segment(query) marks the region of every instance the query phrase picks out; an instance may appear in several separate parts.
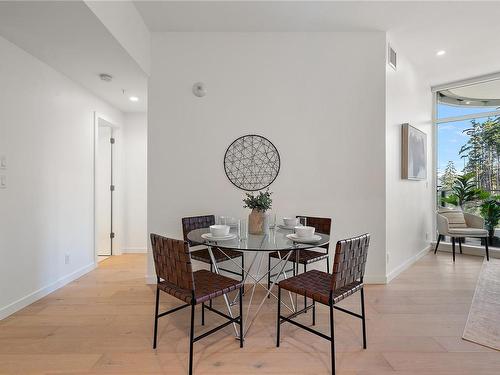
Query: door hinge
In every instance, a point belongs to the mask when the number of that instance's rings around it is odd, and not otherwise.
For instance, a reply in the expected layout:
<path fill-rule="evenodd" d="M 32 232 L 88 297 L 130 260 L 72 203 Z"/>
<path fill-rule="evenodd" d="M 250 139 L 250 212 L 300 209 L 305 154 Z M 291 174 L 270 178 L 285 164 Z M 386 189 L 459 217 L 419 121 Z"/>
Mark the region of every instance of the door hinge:
<path fill-rule="evenodd" d="M 110 185 L 110 191 L 115 191 L 115 185 Z"/>
<path fill-rule="evenodd" d="M 110 233 L 110 237 L 111 239 L 115 238 L 115 233 L 113 232 Z"/>
<path fill-rule="evenodd" d="M 115 143 L 115 138 L 110 138 L 110 143 L 113 144 Z"/>

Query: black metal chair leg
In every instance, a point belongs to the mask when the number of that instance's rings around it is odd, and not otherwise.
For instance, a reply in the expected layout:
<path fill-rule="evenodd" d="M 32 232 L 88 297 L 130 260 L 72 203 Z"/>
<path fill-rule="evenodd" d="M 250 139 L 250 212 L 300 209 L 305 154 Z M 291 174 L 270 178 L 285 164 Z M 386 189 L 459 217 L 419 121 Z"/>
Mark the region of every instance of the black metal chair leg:
<path fill-rule="evenodd" d="M 314 326 L 316 322 L 315 314 L 316 310 L 315 302 L 313 298 L 312 303 L 313 307 L 312 308 L 312 325 Z"/>
<path fill-rule="evenodd" d="M 332 374 L 335 375 L 335 346 L 334 341 L 335 343 L 334 336 L 334 323 L 333 308 L 333 304 L 331 303 L 329 304 L 330 312 L 330 330 L 331 350 L 331 362 Z"/>
<path fill-rule="evenodd" d="M 240 343 L 240 348 L 243 348 L 243 339 L 244 341 L 243 334 L 243 292 L 242 288 L 240 288 L 239 293 L 239 303 L 240 323 L 240 331 L 239 335 Z"/>
<path fill-rule="evenodd" d="M 305 294 L 304 296 L 304 308 L 308 307 L 307 306 L 307 298 Z M 304 273 L 306 273 L 306 263 L 304 263 Z M 307 309 L 305 309 L 304 312 L 305 315 L 307 313 Z"/>
<path fill-rule="evenodd" d="M 157 343 L 157 338 L 158 320 L 159 300 L 159 295 L 160 291 L 158 287 L 157 287 L 156 291 L 156 295 L 155 314 L 154 330 L 153 349 L 156 349 Z"/>
<path fill-rule="evenodd" d="M 242 287 L 242 293 L 244 293 L 244 289 L 245 287 L 244 283 L 245 279 L 245 271 L 244 258 L 244 254 L 242 254 L 241 259 L 241 269 L 242 267 L 241 279 L 243 284 Z"/>
<path fill-rule="evenodd" d="M 459 248 L 460 254 L 462 254 L 462 240 L 463 240 L 462 238 L 458 238 Z"/>
<path fill-rule="evenodd" d="M 280 345 L 280 327 L 281 323 L 280 321 L 281 303 L 281 289 L 279 285 L 278 286 L 278 298 L 277 317 L 277 339 L 276 346 L 279 347 Z"/>
<path fill-rule="evenodd" d="M 453 262 L 455 262 L 455 239 L 456 238 L 452 237 L 452 248 L 453 258 Z"/>
<path fill-rule="evenodd" d="M 361 307 L 362 323 L 363 343 L 363 348 L 366 349 L 367 347 L 366 331 L 365 312 L 364 294 L 364 290 L 362 287 L 360 291 L 361 295 Z"/>
<path fill-rule="evenodd" d="M 438 249 L 439 243 L 440 245 L 440 241 L 442 237 L 441 233 L 440 235 L 439 233 L 436 245 L 434 252 L 434 254 L 436 254 Z"/>
<path fill-rule="evenodd" d="M 193 354 L 194 334 L 194 324 L 195 306 L 196 305 L 192 304 L 191 309 L 191 314 L 190 335 L 190 341 L 189 362 L 189 375 L 192 375 L 193 371 Z"/>
<path fill-rule="evenodd" d="M 210 266 L 210 272 L 213 272 L 213 265 L 211 261 Z M 212 308 L 212 299 L 210 299 L 209 302 L 209 307 Z"/>
<path fill-rule="evenodd" d="M 485 238 L 485 249 L 486 253 L 487 261 L 489 261 L 489 249 L 488 244 L 489 238 Z"/>
<path fill-rule="evenodd" d="M 271 274 L 270 276 L 271 270 L 271 258 L 269 254 L 268 256 L 268 268 L 267 283 L 267 287 L 268 291 L 270 289 L 271 281 Z M 269 292 L 268 298 L 270 298 L 270 294 Z"/>
<path fill-rule="evenodd" d="M 326 260 L 326 268 L 327 268 L 326 272 L 328 273 L 330 272 L 329 269 L 329 257 L 327 257 Z"/>
<path fill-rule="evenodd" d="M 201 322 L 202 326 L 206 325 L 205 324 L 205 305 L 206 304 L 202 303 L 202 307 Z"/>

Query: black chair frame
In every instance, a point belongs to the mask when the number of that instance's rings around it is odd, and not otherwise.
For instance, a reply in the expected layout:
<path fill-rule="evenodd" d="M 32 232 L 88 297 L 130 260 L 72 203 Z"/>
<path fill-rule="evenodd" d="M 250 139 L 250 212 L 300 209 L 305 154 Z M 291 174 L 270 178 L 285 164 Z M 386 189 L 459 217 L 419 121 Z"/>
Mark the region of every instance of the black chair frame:
<path fill-rule="evenodd" d="M 194 343 L 220 330 L 233 323 L 239 324 L 239 334 L 240 348 L 243 348 L 243 307 L 242 288 L 239 288 L 239 316 L 235 317 L 232 317 L 224 313 L 202 303 L 201 323 L 204 327 L 205 323 L 205 309 L 213 312 L 227 319 L 227 321 L 220 325 L 210 330 L 195 337 L 194 327 L 195 311 L 196 304 L 193 291 L 192 302 L 176 307 L 164 312 L 159 313 L 159 308 L 160 290 L 157 286 L 156 291 L 155 316 L 154 328 L 153 349 L 156 349 L 157 345 L 158 320 L 159 318 L 181 310 L 191 305 L 190 334 L 189 365 L 188 375 L 193 375 L 193 347 Z M 160 283 L 160 278 L 157 276 L 157 282 Z"/>
<path fill-rule="evenodd" d="M 361 299 L 361 314 L 359 314 L 335 305 L 333 301 L 333 291 L 330 292 L 328 307 L 329 305 L 329 314 L 330 336 L 324 334 L 307 326 L 297 322 L 292 319 L 306 312 L 310 309 L 312 309 L 312 325 L 315 326 L 316 316 L 315 318 L 316 310 L 315 301 L 313 300 L 311 305 L 306 306 L 302 309 L 287 316 L 281 316 L 281 288 L 278 284 L 277 334 L 277 339 L 276 346 L 280 347 L 280 327 L 282 323 L 287 322 L 329 341 L 331 346 L 331 362 L 332 374 L 335 374 L 335 356 L 334 321 L 334 309 L 335 309 L 361 319 L 362 323 L 363 343 L 363 349 L 367 348 L 366 330 L 365 311 L 364 291 L 363 287 L 359 290 Z M 361 283 L 364 281 L 361 278 Z"/>

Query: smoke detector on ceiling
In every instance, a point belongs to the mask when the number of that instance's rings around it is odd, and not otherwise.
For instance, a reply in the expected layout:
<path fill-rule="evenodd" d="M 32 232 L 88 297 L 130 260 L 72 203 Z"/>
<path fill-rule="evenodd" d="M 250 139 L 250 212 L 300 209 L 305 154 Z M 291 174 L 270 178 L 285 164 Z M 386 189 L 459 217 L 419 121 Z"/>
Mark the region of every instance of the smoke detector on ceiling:
<path fill-rule="evenodd" d="M 111 82 L 113 78 L 110 74 L 100 73 L 102 74 L 99 74 L 100 79 L 106 82 Z"/>

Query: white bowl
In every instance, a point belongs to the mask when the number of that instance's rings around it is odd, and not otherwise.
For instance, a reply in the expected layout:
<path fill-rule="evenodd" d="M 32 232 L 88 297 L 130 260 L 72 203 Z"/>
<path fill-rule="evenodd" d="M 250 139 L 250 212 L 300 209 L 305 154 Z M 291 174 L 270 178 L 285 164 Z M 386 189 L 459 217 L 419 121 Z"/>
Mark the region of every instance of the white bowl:
<path fill-rule="evenodd" d="M 297 225 L 298 223 L 298 218 L 285 218 L 287 217 L 283 218 L 284 225 L 288 227 L 293 227 Z"/>
<path fill-rule="evenodd" d="M 313 236 L 315 232 L 315 228 L 310 226 L 297 226 L 293 229 L 295 229 L 295 235 L 296 233 L 297 237 L 304 238 L 310 238 Z"/>
<path fill-rule="evenodd" d="M 226 236 L 228 235 L 230 231 L 230 227 L 227 225 L 211 225 L 210 228 L 210 233 L 215 237 L 221 237 Z"/>

